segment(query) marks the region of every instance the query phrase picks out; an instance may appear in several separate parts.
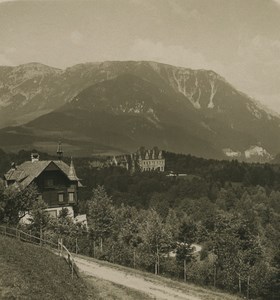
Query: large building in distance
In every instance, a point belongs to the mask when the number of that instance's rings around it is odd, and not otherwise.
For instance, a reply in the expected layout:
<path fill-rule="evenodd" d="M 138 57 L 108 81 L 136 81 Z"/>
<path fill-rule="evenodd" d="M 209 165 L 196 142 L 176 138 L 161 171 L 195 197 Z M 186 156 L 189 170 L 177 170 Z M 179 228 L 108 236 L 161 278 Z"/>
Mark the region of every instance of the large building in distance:
<path fill-rule="evenodd" d="M 165 160 L 162 151 L 155 147 L 152 149 L 145 149 L 144 147 L 140 147 L 136 152 L 129 155 L 125 155 L 113 158 L 112 163 L 113 165 L 118 166 L 125 168 L 133 173 L 133 172 L 138 171 L 154 171 L 165 172 Z"/>
<path fill-rule="evenodd" d="M 138 158 L 138 160 L 139 166 L 141 171 L 157 171 L 164 172 L 165 168 L 165 159 L 163 158 L 162 151 L 161 151 L 156 147 L 150 150 L 146 150 L 145 148 L 141 147 L 137 152 L 136 154 Z"/>

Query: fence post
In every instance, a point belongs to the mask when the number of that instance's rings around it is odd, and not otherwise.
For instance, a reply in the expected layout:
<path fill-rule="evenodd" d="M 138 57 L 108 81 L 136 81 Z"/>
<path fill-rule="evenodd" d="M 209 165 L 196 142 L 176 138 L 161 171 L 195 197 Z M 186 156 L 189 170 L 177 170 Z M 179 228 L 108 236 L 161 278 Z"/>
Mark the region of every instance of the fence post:
<path fill-rule="evenodd" d="M 62 256 L 62 242 L 60 237 L 59 240 L 59 255 Z"/>
<path fill-rule="evenodd" d="M 6 237 L 7 234 L 7 230 L 6 226 L 4 226 L 4 231 Z"/>
<path fill-rule="evenodd" d="M 40 246 L 42 246 L 42 226 L 40 226 Z"/>
<path fill-rule="evenodd" d="M 73 260 L 71 261 L 72 273 L 72 278 L 73 280 L 74 271 L 74 267 Z"/>

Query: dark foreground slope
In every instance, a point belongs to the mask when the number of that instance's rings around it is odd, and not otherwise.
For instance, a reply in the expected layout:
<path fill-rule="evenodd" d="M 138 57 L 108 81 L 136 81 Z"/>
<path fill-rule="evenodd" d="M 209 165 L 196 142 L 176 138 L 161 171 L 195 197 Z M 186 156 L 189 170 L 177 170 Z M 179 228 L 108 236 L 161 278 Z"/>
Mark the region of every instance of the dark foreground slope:
<path fill-rule="evenodd" d="M 92 300 L 96 299 L 101 300 L 143 300 L 151 299 L 149 296 L 136 290 L 94 277 L 90 277 L 84 274 L 80 274 L 81 278 L 71 278 L 71 274 L 68 266 L 62 258 L 41 247 L 23 243 L 13 239 L 0 236 L 0 300 L 7 300 L 15 299 L 26 300 L 73 300 Z"/>
<path fill-rule="evenodd" d="M 0 236 L 0 299 L 29 299 L 27 300 L 38 299 L 89 299 L 86 285 L 82 279 L 75 278 L 71 280 L 71 275 L 68 266 L 63 259 L 51 253 L 47 250 L 42 248 Z"/>

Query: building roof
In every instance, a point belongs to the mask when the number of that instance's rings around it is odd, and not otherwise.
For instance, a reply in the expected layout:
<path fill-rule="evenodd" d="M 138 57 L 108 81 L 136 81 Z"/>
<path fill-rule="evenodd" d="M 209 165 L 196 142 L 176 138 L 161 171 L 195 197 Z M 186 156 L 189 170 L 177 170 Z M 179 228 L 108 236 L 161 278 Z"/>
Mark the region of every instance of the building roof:
<path fill-rule="evenodd" d="M 55 164 L 68 178 L 71 181 L 78 181 L 78 186 L 81 187 L 80 179 L 77 177 L 72 160 L 70 167 L 62 161 L 47 160 L 49 161 L 38 161 L 34 162 L 30 161 L 27 161 L 20 165 L 15 168 L 11 168 L 4 176 L 5 180 L 10 181 L 14 181 L 20 184 L 25 187 L 32 183 L 34 179 L 38 177 L 51 163 Z"/>
<path fill-rule="evenodd" d="M 137 151 L 136 154 L 143 160 L 153 160 L 164 159 L 162 153 L 163 152 L 159 150 L 158 147 L 154 147 L 151 149 L 145 149 L 144 147 L 140 147 Z"/>

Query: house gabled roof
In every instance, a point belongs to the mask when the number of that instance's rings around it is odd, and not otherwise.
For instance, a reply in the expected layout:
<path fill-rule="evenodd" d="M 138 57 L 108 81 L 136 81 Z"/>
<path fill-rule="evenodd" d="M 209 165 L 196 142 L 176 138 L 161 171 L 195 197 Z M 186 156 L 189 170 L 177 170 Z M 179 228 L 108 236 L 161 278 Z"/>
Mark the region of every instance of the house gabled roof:
<path fill-rule="evenodd" d="M 20 165 L 16 167 L 16 169 L 12 168 L 4 175 L 5 181 L 13 181 L 19 183 L 25 187 L 32 183 L 50 164 L 54 164 L 65 174 L 70 181 L 77 181 L 80 188 L 82 186 L 79 179 L 74 171 L 73 173 L 74 166 L 72 162 L 70 167 L 62 161 L 56 161 L 51 160 L 47 161 L 37 161 L 35 162 L 27 161 Z"/>

